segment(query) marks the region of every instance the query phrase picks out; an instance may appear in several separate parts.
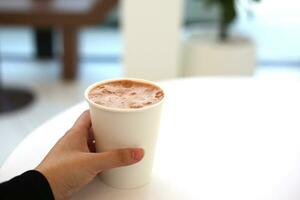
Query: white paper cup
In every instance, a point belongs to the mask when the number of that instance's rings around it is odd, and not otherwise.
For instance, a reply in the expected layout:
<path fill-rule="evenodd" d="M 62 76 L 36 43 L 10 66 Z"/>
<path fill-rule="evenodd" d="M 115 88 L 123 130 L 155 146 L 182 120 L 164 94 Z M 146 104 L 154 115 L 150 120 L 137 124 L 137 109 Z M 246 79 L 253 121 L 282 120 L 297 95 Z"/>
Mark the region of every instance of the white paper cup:
<path fill-rule="evenodd" d="M 89 104 L 96 145 L 97 152 L 109 151 L 114 149 L 138 147 L 143 148 L 145 152 L 144 158 L 139 162 L 130 166 L 116 168 L 100 173 L 100 177 L 104 183 L 116 188 L 127 189 L 139 187 L 144 185 L 150 182 L 157 138 L 160 125 L 160 120 L 162 104 L 165 97 L 162 100 L 155 104 L 141 108 L 135 109 L 123 109 L 106 107 L 92 102 L 88 97 L 89 92 L 94 88 L 99 85 L 113 81 L 122 80 L 130 80 L 153 85 L 159 88 L 161 88 L 154 83 L 146 80 L 126 78 L 116 79 L 102 81 L 94 84 L 87 88 L 85 92 L 85 98 Z"/>

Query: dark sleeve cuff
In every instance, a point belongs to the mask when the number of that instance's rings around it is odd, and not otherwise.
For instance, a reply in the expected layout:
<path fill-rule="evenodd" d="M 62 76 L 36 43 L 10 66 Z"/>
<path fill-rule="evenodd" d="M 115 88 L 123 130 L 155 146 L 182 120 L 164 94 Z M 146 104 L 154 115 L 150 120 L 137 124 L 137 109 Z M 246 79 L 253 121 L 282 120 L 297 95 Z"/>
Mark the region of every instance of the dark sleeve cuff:
<path fill-rule="evenodd" d="M 13 200 L 17 199 L 19 200 L 23 199 L 40 200 L 54 200 L 54 197 L 50 186 L 45 176 L 39 172 L 34 170 L 33 170 L 25 172 L 21 175 L 1 184 L 0 185 L 0 199 L 3 200 Z"/>

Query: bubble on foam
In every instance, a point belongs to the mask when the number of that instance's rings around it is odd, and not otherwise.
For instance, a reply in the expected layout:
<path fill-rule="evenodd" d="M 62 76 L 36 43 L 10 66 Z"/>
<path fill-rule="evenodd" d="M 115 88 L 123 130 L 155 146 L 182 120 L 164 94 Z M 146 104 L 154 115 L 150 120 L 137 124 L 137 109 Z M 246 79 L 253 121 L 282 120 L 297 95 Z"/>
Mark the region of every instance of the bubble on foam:
<path fill-rule="evenodd" d="M 163 92 L 162 91 L 158 91 L 157 93 L 156 91 L 155 98 L 159 98 L 163 97 Z"/>

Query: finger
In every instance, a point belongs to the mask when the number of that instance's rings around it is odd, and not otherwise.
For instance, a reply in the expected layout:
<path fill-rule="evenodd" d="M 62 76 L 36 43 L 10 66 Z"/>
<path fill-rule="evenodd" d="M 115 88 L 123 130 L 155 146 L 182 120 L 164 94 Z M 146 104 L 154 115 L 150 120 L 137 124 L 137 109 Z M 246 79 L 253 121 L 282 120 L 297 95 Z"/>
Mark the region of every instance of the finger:
<path fill-rule="evenodd" d="M 67 146 L 71 147 L 84 152 L 89 152 L 89 149 L 87 144 L 89 136 L 89 131 L 91 127 L 91 120 L 89 110 L 87 110 L 81 114 L 72 127 L 65 135 L 61 140 L 68 144 Z"/>
<path fill-rule="evenodd" d="M 88 138 L 87 144 L 90 152 L 95 152 L 96 150 L 95 145 L 95 141 L 94 136 L 93 129 L 92 127 L 89 129 Z"/>
<path fill-rule="evenodd" d="M 72 128 L 83 130 L 89 130 L 89 129 L 91 126 L 91 119 L 89 110 L 85 110 L 87 111 L 84 111 L 81 115 L 76 121 Z"/>
<path fill-rule="evenodd" d="M 130 148 L 128 149 L 123 149 L 115 150 L 107 152 L 97 153 L 90 154 L 89 163 L 89 165 L 94 172 L 99 173 L 104 170 L 106 170 L 118 167 L 131 165 L 136 163 L 143 159 L 144 155 L 144 150 L 140 148 Z"/>

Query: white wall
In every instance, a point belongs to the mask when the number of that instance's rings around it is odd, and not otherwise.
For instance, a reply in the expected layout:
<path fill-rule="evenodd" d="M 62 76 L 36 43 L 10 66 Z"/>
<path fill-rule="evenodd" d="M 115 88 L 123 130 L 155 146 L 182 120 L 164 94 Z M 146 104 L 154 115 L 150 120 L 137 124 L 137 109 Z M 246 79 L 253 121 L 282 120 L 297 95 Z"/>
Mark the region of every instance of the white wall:
<path fill-rule="evenodd" d="M 130 77 L 145 78 L 143 79 L 157 80 L 174 78 L 178 75 L 179 53 L 181 26 L 183 11 L 183 0 L 122 0 L 122 26 L 124 46 L 124 56 L 123 58 L 125 75 Z"/>

